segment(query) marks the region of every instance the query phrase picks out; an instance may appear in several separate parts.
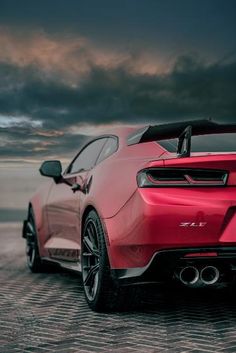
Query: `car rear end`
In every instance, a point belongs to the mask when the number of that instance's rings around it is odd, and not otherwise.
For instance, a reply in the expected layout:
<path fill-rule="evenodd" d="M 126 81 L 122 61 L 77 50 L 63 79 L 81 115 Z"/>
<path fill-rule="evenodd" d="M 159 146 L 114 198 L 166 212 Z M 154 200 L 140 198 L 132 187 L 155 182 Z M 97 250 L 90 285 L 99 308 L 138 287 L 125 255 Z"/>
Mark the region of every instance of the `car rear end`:
<path fill-rule="evenodd" d="M 118 214 L 107 222 L 108 232 L 113 233 L 109 250 L 111 266 L 115 277 L 124 283 L 161 282 L 175 279 L 189 286 L 208 286 L 220 283 L 227 283 L 233 280 L 236 267 L 236 152 L 226 152 L 224 146 L 219 146 L 216 152 L 196 152 L 184 158 L 164 149 L 162 159 L 147 162 L 144 168 L 137 171 L 137 190 Z M 233 134 L 226 135 L 229 141 L 231 146 Z M 204 136 L 207 142 L 208 136 Z M 225 150 L 222 154 L 219 150 Z M 115 234 L 113 230 L 116 226 Z"/>

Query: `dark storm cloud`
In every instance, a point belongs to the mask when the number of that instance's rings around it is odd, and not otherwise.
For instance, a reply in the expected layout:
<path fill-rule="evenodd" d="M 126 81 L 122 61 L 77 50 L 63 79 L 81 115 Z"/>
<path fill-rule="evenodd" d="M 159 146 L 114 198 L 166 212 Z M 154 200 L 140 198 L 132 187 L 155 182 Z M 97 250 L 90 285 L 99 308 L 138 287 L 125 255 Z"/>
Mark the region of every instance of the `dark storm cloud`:
<path fill-rule="evenodd" d="M 1 148 L 1 156 L 37 156 L 58 155 L 77 150 L 87 137 L 81 135 L 78 128 L 78 135 L 70 134 L 70 128 L 80 123 L 95 125 L 120 122 L 127 123 L 151 123 L 183 120 L 206 117 L 210 117 L 219 121 L 235 122 L 236 104 L 235 96 L 236 88 L 236 62 L 222 62 L 209 65 L 197 60 L 190 56 L 178 58 L 173 69 L 168 73 L 154 75 L 129 72 L 129 64 L 112 68 L 105 68 L 92 65 L 89 72 L 75 85 L 68 84 L 60 79 L 57 74 L 48 76 L 42 71 L 32 65 L 22 68 L 7 64 L 0 64 L 0 115 L 5 116 L 11 121 L 11 116 L 25 116 L 31 119 L 24 127 L 21 122 L 7 128 L 1 129 L 2 141 L 8 141 Z M 42 121 L 41 133 L 36 132 L 40 129 L 29 124 Z"/>
<path fill-rule="evenodd" d="M 236 29 L 235 12 L 236 5 L 234 0 L 200 0 L 196 1 L 182 0 L 175 1 L 171 0 L 98 0 L 43 0 L 39 1 L 21 0 L 19 5 L 19 0 L 0 0 L 0 23 L 7 25 L 17 25 L 22 27 L 31 28 L 39 27 L 51 32 L 64 32 L 67 36 L 71 33 L 78 33 L 94 40 L 101 45 L 106 45 L 126 47 L 138 47 L 144 50 L 151 47 L 163 52 L 168 50 L 171 54 L 188 49 L 202 50 L 215 53 L 230 50 L 235 44 L 235 33 Z"/>
<path fill-rule="evenodd" d="M 26 156 L 60 155 L 77 149 L 84 140 L 87 132 L 80 127 L 85 124 L 96 131 L 100 129 L 99 125 L 121 123 L 155 123 L 207 117 L 223 121 L 235 121 L 236 64 L 235 39 L 236 26 L 235 15 L 235 0 L 201 0 L 197 1 L 181 0 L 177 2 L 170 0 L 99 0 L 43 0 L 39 2 L 28 0 L 0 0 L 0 154 L 7 157 Z"/>
<path fill-rule="evenodd" d="M 80 123 L 102 124 L 106 122 L 163 121 L 202 117 L 210 117 L 220 120 L 234 121 L 236 109 L 235 91 L 236 87 L 236 61 L 209 65 L 196 60 L 189 55 L 178 59 L 172 71 L 166 74 L 158 74 L 154 75 L 129 72 L 129 68 L 122 66 L 110 69 L 92 66 L 88 75 L 74 86 L 61 81 L 57 76 L 48 78 L 42 72 L 31 67 L 21 68 L 6 64 L 0 64 L 0 115 L 16 115 L 27 116 L 43 122 L 44 127 L 58 129 Z"/>

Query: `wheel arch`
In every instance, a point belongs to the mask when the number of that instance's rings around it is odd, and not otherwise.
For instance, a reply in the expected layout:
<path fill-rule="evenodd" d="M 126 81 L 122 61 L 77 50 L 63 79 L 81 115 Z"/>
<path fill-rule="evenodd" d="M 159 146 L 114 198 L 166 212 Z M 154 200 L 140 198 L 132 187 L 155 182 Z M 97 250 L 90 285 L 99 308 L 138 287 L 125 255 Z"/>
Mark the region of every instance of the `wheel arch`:
<path fill-rule="evenodd" d="M 91 210 L 95 211 L 99 218 L 102 224 L 103 229 L 105 238 L 105 240 L 107 248 L 108 248 L 109 243 L 109 239 L 105 222 L 103 218 L 102 218 L 100 214 L 95 207 L 91 204 L 87 205 L 83 212 L 81 219 L 81 239 L 83 234 L 83 229 L 85 222 L 86 218 Z"/>

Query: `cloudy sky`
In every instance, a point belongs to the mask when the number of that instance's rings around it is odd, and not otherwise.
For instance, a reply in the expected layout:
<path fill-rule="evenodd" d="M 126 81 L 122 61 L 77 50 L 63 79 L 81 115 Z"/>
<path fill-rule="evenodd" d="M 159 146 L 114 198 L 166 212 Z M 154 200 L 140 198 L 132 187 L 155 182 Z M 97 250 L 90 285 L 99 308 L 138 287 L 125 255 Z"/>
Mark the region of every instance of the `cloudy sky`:
<path fill-rule="evenodd" d="M 97 134 L 110 124 L 156 123 L 210 117 L 218 121 L 236 122 L 236 4 L 233 0 L 51 0 L 0 0 L 0 163 L 27 161 L 37 161 L 47 158 L 67 158 L 73 154 L 89 135 Z"/>

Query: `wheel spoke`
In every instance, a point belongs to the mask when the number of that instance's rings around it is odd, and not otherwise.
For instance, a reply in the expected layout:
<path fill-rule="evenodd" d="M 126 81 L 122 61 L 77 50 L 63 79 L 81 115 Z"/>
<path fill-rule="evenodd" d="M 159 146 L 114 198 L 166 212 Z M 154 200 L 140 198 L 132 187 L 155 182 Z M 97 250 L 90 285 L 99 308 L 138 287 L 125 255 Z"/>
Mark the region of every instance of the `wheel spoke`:
<path fill-rule="evenodd" d="M 90 224 L 88 227 L 88 232 L 90 240 L 92 241 L 96 248 L 98 248 L 97 236 L 97 232 L 95 228 L 94 224 Z"/>
<path fill-rule="evenodd" d="M 90 252 L 83 252 L 83 256 L 88 257 L 95 256 Z"/>
<path fill-rule="evenodd" d="M 30 220 L 27 224 L 26 237 L 33 237 L 35 234 L 34 228 L 32 224 L 31 225 Z"/>
<path fill-rule="evenodd" d="M 26 251 L 27 256 L 31 256 L 30 255 L 32 251 L 32 248 L 27 244 Z"/>
<path fill-rule="evenodd" d="M 93 266 L 92 265 L 88 272 L 84 280 L 84 285 L 87 286 L 93 287 L 94 279 L 99 270 L 99 264 L 97 264 Z"/>
<path fill-rule="evenodd" d="M 87 249 L 90 253 L 96 257 L 99 257 L 99 252 L 98 250 L 92 242 L 89 237 L 90 236 L 85 236 L 83 239 L 83 241 Z"/>
<path fill-rule="evenodd" d="M 94 237 L 93 230 L 93 229 L 91 226 L 87 228 L 87 231 L 89 239 L 92 241 Z"/>

